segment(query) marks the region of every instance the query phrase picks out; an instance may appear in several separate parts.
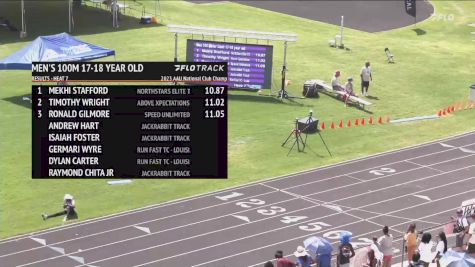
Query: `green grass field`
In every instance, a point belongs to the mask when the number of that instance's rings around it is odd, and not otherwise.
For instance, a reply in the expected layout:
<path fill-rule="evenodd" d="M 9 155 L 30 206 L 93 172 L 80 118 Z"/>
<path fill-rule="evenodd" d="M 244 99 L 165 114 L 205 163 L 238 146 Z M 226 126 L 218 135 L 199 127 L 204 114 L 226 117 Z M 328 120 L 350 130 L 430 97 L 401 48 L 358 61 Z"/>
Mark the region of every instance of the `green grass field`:
<path fill-rule="evenodd" d="M 280 146 L 291 130 L 294 118 L 306 116 L 310 108 L 327 125 L 333 121 L 361 118 L 371 115 L 355 108 L 345 108 L 341 102 L 324 95 L 317 99 L 311 99 L 280 102 L 268 97 L 258 97 L 256 93 L 230 92 L 229 100 L 229 180 L 135 180 L 131 185 L 110 187 L 102 180 L 31 180 L 31 110 L 21 97 L 30 94 L 30 73 L 26 71 L 0 71 L 0 238 L 50 227 L 60 224 L 60 220 L 41 221 L 40 213 L 53 212 L 60 208 L 63 194 L 70 193 L 76 197 L 81 220 L 260 180 L 415 144 L 468 131 L 475 130 L 475 109 L 459 112 L 438 120 L 398 125 L 381 125 L 323 131 L 323 135 L 334 156 L 330 158 L 316 135 L 308 137 L 311 150 L 286 156 L 288 150 Z M 179 1 L 160 1 L 164 24 L 192 25 L 293 33 L 298 34 L 298 42 L 289 44 L 288 57 L 288 79 L 292 80 L 289 91 L 294 95 L 300 95 L 303 81 L 315 78 L 329 80 L 334 70 L 340 69 L 344 76 L 358 76 L 365 59 L 372 61 L 374 81 L 370 93 L 378 98 L 370 108 L 373 118 L 383 115 L 399 118 L 435 114 L 440 108 L 468 98 L 469 85 L 475 83 L 474 38 L 470 33 L 474 29 L 466 25 L 475 22 L 475 1 L 433 1 L 437 14 L 453 14 L 454 21 L 430 19 L 416 25 L 427 34 L 417 35 L 413 26 L 386 32 L 373 34 L 345 29 L 346 44 L 352 51 L 345 51 L 328 48 L 327 41 L 338 32 L 339 27 L 231 3 L 196 5 Z M 112 30 L 108 13 L 89 7 L 76 12 L 76 37 L 104 47 L 116 49 L 117 61 L 169 61 L 173 59 L 173 37 L 164 26 L 141 26 L 135 18 L 123 18 L 121 30 Z M 0 59 L 21 48 L 37 36 L 67 31 L 66 6 L 53 0 L 42 3 L 29 3 L 28 20 L 29 39 L 19 40 L 17 34 L 0 30 Z M 19 25 L 19 4 L 14 1 L 0 2 L 0 13 L 6 12 L 13 24 Z M 274 86 L 278 88 L 283 50 L 282 44 L 274 42 Z M 387 64 L 384 51 L 388 46 L 395 56 L 397 64 Z M 185 37 L 179 41 L 180 60 L 185 59 Z"/>

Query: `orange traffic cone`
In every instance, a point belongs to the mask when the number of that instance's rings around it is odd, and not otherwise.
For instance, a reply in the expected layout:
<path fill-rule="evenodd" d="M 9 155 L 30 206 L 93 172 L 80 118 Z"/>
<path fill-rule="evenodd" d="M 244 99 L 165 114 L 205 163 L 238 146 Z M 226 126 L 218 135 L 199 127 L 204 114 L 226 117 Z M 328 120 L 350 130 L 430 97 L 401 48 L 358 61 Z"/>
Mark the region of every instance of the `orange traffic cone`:
<path fill-rule="evenodd" d="M 323 121 L 321 125 L 321 130 L 324 130 L 325 128 L 325 124 Z"/>
<path fill-rule="evenodd" d="M 334 129 L 335 128 L 334 123 L 332 120 L 331 129 Z"/>
<path fill-rule="evenodd" d="M 342 120 L 340 120 L 339 127 L 339 128 L 343 128 L 343 124 Z"/>
<path fill-rule="evenodd" d="M 445 109 L 444 108 L 442 114 L 443 116 L 447 115 L 447 113 Z"/>
<path fill-rule="evenodd" d="M 347 125 L 348 128 L 351 127 L 351 120 L 348 120 Z"/>
<path fill-rule="evenodd" d="M 442 110 L 439 110 L 437 114 L 439 118 L 440 117 L 442 116 Z"/>
<path fill-rule="evenodd" d="M 366 125 L 365 124 L 365 120 L 366 119 L 362 118 L 361 123 L 362 126 Z"/>
<path fill-rule="evenodd" d="M 455 112 L 455 107 L 453 105 L 451 108 L 451 112 Z"/>
<path fill-rule="evenodd" d="M 373 124 L 373 119 L 371 115 L 368 121 L 370 123 L 368 124 Z"/>
<path fill-rule="evenodd" d="M 353 125 L 358 126 L 359 124 L 359 119 L 356 119 L 355 122 L 355 124 Z"/>
<path fill-rule="evenodd" d="M 380 116 L 378 120 L 378 123 L 381 124 L 382 124 L 382 117 Z"/>
<path fill-rule="evenodd" d="M 447 109 L 447 114 L 450 114 L 451 112 L 451 108 L 449 106 Z"/>

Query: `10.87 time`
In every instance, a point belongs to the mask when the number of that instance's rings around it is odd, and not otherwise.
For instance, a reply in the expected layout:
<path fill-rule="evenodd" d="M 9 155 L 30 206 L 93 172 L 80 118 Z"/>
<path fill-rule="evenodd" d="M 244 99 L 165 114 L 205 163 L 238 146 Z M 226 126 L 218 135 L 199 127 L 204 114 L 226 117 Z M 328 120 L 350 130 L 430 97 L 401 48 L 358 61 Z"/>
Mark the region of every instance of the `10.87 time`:
<path fill-rule="evenodd" d="M 217 94 L 221 94 L 225 93 L 225 87 L 221 86 L 215 86 L 217 87 L 212 86 L 208 86 L 206 87 L 205 88 L 205 95 Z"/>

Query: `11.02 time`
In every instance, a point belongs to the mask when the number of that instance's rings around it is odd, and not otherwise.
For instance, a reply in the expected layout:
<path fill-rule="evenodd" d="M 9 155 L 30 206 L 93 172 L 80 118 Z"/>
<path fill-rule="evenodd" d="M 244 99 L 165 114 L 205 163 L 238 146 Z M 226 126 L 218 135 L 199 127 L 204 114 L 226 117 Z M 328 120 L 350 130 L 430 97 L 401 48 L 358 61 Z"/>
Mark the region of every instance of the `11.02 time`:
<path fill-rule="evenodd" d="M 205 98 L 204 101 L 205 106 L 208 107 L 223 107 L 225 106 L 225 102 L 224 98 Z"/>

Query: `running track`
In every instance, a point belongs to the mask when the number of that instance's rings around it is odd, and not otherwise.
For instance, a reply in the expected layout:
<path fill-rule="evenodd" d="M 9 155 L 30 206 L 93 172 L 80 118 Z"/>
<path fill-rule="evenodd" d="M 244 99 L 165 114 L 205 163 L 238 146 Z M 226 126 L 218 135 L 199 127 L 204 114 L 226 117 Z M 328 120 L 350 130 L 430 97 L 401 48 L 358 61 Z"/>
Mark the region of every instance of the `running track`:
<path fill-rule="evenodd" d="M 275 250 L 281 249 L 289 256 L 306 237 L 313 235 L 324 236 L 335 242 L 340 230 L 352 231 L 354 245 L 362 247 L 374 235 L 379 235 L 383 225 L 390 225 L 393 235 L 398 236 L 406 229 L 408 223 L 416 221 L 419 229 L 437 226 L 445 221 L 463 201 L 475 197 L 475 131 L 458 136 L 396 151 L 389 152 L 300 173 L 177 201 L 149 207 L 0 241 L 0 266 L 65 267 L 94 266 L 106 267 L 145 266 L 180 267 L 211 266 L 221 267 L 262 266 L 265 261 L 272 259 Z"/>

